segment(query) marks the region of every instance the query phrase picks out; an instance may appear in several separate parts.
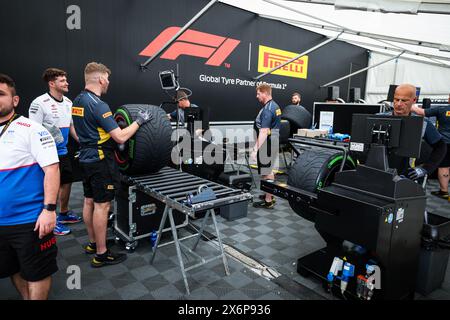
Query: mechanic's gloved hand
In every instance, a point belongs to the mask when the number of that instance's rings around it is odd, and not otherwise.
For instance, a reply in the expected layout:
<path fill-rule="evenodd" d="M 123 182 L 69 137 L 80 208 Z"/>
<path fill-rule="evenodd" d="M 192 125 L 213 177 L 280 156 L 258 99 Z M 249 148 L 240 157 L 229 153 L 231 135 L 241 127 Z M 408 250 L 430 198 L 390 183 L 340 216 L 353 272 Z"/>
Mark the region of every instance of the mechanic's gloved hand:
<path fill-rule="evenodd" d="M 60 144 L 60 143 L 64 142 L 64 138 L 62 135 L 61 130 L 57 127 L 51 124 L 47 123 L 43 123 L 43 126 L 47 129 L 54 139 L 56 144 Z"/>
<path fill-rule="evenodd" d="M 135 120 L 140 127 L 141 125 L 145 123 L 152 120 L 152 116 L 150 110 L 148 109 L 146 110 L 140 110 L 137 115 L 136 120 Z"/>
<path fill-rule="evenodd" d="M 407 174 L 408 178 L 412 180 L 416 180 L 425 176 L 426 174 L 427 176 L 427 171 L 421 167 L 416 167 L 414 168 L 409 168 Z"/>

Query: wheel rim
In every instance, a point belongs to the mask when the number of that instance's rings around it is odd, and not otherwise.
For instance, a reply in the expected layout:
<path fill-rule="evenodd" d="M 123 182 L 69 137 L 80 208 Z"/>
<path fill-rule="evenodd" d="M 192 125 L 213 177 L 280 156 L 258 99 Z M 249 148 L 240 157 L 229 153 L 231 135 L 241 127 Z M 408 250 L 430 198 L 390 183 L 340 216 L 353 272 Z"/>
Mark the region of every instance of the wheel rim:
<path fill-rule="evenodd" d="M 117 149 L 115 149 L 114 153 L 115 159 L 121 169 L 125 169 L 128 168 L 130 159 L 129 153 L 130 151 L 129 144 L 128 140 L 124 145 L 125 145 L 125 147 L 123 151 L 121 151 Z M 115 115 L 115 119 L 121 129 L 122 129 L 128 126 L 127 119 L 121 114 L 123 113 L 118 113 Z"/>

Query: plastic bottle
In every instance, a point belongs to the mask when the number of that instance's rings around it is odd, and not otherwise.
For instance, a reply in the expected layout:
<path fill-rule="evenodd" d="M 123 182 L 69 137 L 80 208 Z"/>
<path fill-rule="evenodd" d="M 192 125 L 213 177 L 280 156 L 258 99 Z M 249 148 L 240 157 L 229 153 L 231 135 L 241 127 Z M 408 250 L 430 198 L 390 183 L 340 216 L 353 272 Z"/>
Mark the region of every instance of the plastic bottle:
<path fill-rule="evenodd" d="M 333 134 L 333 126 L 330 126 L 329 129 L 328 133 L 329 135 Z"/>
<path fill-rule="evenodd" d="M 154 229 L 151 233 L 150 238 L 152 248 L 154 248 L 156 244 L 157 238 L 157 233 Z"/>

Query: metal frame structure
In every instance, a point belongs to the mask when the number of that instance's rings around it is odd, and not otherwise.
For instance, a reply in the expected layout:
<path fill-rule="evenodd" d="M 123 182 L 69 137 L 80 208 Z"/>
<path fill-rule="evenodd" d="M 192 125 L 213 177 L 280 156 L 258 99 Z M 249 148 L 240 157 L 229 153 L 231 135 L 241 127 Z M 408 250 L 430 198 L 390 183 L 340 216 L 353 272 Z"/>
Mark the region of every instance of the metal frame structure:
<path fill-rule="evenodd" d="M 384 49 L 389 50 L 400 51 L 400 54 L 381 63 L 362 69 L 343 77 L 330 82 L 319 87 L 323 87 L 335 83 L 395 59 L 406 53 L 427 58 L 434 63 L 445 67 L 449 66 L 435 59 L 440 59 L 450 61 L 450 58 L 443 57 L 427 54 L 423 54 L 400 47 L 385 41 L 393 41 L 406 44 L 423 46 L 445 51 L 449 51 L 449 45 L 424 41 L 415 40 L 389 36 L 382 35 L 350 29 L 340 25 L 314 16 L 289 7 L 271 0 L 261 0 L 271 4 L 328 24 L 329 25 L 318 24 L 291 19 L 283 19 L 290 23 L 339 32 L 337 36 L 328 39 L 311 48 L 282 64 L 260 75 L 253 77 L 254 80 L 258 80 L 269 74 L 302 57 L 303 56 L 312 52 L 339 38 L 344 33 L 366 37 L 383 43 Z M 215 4 L 221 0 L 212 0 L 189 21 L 167 42 L 151 57 L 146 61 L 140 65 L 141 70 L 145 70 L 150 63 L 155 59 L 193 24 L 199 19 Z M 450 14 L 450 4 L 440 4 L 433 2 L 420 3 L 418 12 L 423 13 L 441 13 Z M 336 0 L 288 0 L 290 1 L 312 3 L 320 4 L 335 5 Z M 278 19 L 280 18 L 268 15 L 259 15 L 262 17 L 273 19 Z M 347 41 L 351 44 L 351 39 Z"/>
<path fill-rule="evenodd" d="M 135 236 L 136 228 L 136 223 L 133 216 L 133 206 L 135 206 L 136 196 L 135 192 L 136 188 L 135 186 L 128 186 L 128 213 L 129 229 L 128 234 L 120 228 L 118 221 L 119 212 L 118 207 L 118 201 L 117 196 L 114 200 L 114 232 L 116 236 L 125 241 L 125 248 L 128 250 L 134 250 L 137 246 L 138 240 L 148 238 L 151 234 L 151 230 L 147 233 Z M 183 222 L 175 227 L 179 228 L 186 227 L 188 224 L 188 216 L 186 216 Z M 166 228 L 161 231 L 164 232 L 171 230 L 170 228 Z M 142 208 L 141 206 L 141 216 L 142 214 Z"/>
<path fill-rule="evenodd" d="M 436 59 L 450 61 L 450 58 L 429 54 L 427 54 L 409 50 L 385 41 L 393 41 L 411 45 L 418 45 L 435 49 L 441 49 L 444 45 L 436 43 L 419 41 L 417 40 L 411 40 L 387 36 L 347 29 L 338 25 L 333 26 L 308 22 L 292 19 L 287 19 L 283 18 L 284 22 L 292 24 L 298 27 L 299 25 L 323 30 L 338 32 L 343 32 L 347 34 L 365 37 L 381 42 L 384 45 L 378 45 L 366 43 L 359 41 L 347 39 L 339 39 L 337 40 L 353 43 L 357 45 L 366 45 L 394 51 L 404 51 L 409 54 L 422 57 L 427 58 L 436 63 Z M 281 17 L 260 14 L 261 17 L 274 20 L 280 20 Z M 312 16 L 306 15 L 309 17 L 316 19 Z M 333 24 L 334 23 L 328 22 L 327 23 Z M 325 22 L 325 20 L 319 19 Z"/>
<path fill-rule="evenodd" d="M 404 52 L 401 53 L 396 56 L 392 57 L 375 64 L 359 70 L 337 79 L 327 83 L 320 86 L 321 88 L 326 87 L 335 83 L 340 82 L 340 81 L 351 77 L 355 75 L 368 70 L 379 66 L 395 59 L 399 58 Z"/>
<path fill-rule="evenodd" d="M 378 66 L 389 61 L 393 60 L 406 53 L 417 55 L 417 53 L 385 41 L 394 41 L 411 45 L 416 45 L 425 46 L 440 50 L 447 51 L 447 45 L 443 44 L 434 43 L 388 36 L 384 36 L 371 33 L 354 30 L 326 20 L 317 17 L 295 9 L 272 0 L 261 0 L 263 1 L 279 7 L 316 20 L 327 23 L 329 26 L 311 23 L 307 23 L 289 18 L 290 23 L 307 25 L 311 27 L 323 29 L 327 29 L 341 33 L 335 39 L 344 33 L 367 37 L 380 42 L 401 51 L 402 52 L 398 55 L 385 61 L 350 74 L 330 82 L 321 86 L 322 87 L 338 82 L 359 73 Z M 260 76 L 264 76 L 282 67 L 289 62 L 286 63 L 274 68 L 265 74 Z M 428 55 L 423 56 L 435 63 L 441 63 Z M 273 19 L 280 19 L 280 18 L 261 15 L 260 16 Z M 328 41 L 322 45 L 324 45 L 332 41 Z M 435 57 L 439 59 L 441 57 Z M 253 78 L 257 79 L 258 77 Z"/>
<path fill-rule="evenodd" d="M 263 1 L 282 8 L 313 19 L 325 23 L 329 25 L 317 25 L 313 23 L 308 23 L 312 27 L 318 27 L 316 28 L 326 29 L 338 32 L 344 31 L 345 33 L 350 34 L 367 37 L 376 40 L 383 42 L 384 41 L 393 41 L 406 44 L 412 45 L 416 45 L 438 49 L 442 48 L 443 44 L 403 38 L 390 36 L 382 35 L 351 29 L 346 27 L 326 20 L 306 13 L 284 5 L 279 3 L 272 0 L 261 0 Z M 308 24 L 304 22 L 291 19 L 291 21 L 296 21 L 300 24 Z"/>
<path fill-rule="evenodd" d="M 442 3 L 442 1 L 419 1 L 418 8 L 416 13 L 444 14 L 450 14 L 450 3 Z M 318 4 L 331 5 L 335 6 L 337 1 L 335 0 L 285 0 L 288 1 L 297 2 L 301 2 L 313 4 Z M 387 8 L 383 8 L 381 12 L 392 12 Z M 348 7 L 354 9 L 359 9 L 357 8 Z M 411 13 L 406 11 L 403 13 Z"/>
<path fill-rule="evenodd" d="M 220 258 L 222 258 L 223 263 L 226 275 L 230 275 L 229 268 L 216 220 L 214 209 L 209 209 L 203 219 L 200 231 L 194 235 L 190 235 L 182 238 L 178 238 L 176 227 L 173 216 L 173 208 L 166 205 L 159 229 L 157 239 L 155 244 L 150 262 L 152 265 L 156 254 L 158 247 L 174 243 L 176 250 L 181 271 L 187 294 L 189 295 L 190 291 L 186 273 L 188 271 Z M 214 226 L 215 235 L 219 244 L 219 248 L 220 254 L 207 259 L 197 254 L 195 251 L 202 236 L 209 216 L 211 216 Z M 168 216 L 174 240 L 163 244 L 159 245 L 162 231 L 167 219 Z M 186 267 L 183 261 L 181 247 L 201 261 L 191 266 Z M 192 249 L 182 243 L 181 241 L 194 237 L 196 237 L 195 243 Z"/>
<path fill-rule="evenodd" d="M 226 274 L 229 275 L 229 270 L 228 265 L 216 220 L 214 209 L 240 202 L 252 200 L 252 194 L 221 185 L 169 167 L 165 167 L 158 172 L 154 174 L 142 176 L 128 177 L 128 182 L 144 193 L 166 204 L 164 211 L 150 263 L 152 264 L 156 255 L 157 248 L 163 246 L 174 243 L 187 294 L 191 294 L 190 293 L 186 272 L 219 258 L 222 258 Z M 180 211 L 190 217 L 194 217 L 196 213 L 207 211 L 203 218 L 201 227 L 198 233 L 182 238 L 178 238 L 176 225 L 173 216 L 173 209 Z M 202 236 L 209 217 L 211 217 L 213 222 L 215 234 L 217 238 L 220 254 L 211 258 L 206 259 L 197 254 L 195 251 Z M 197 191 L 199 187 L 205 185 L 212 189 L 216 195 L 216 199 L 201 202 L 190 205 L 186 201 L 186 195 Z M 170 226 L 174 240 L 163 244 L 159 244 L 161 237 L 167 218 L 169 218 Z M 181 248 L 183 248 L 201 261 L 186 268 L 182 258 Z M 192 237 L 195 236 L 196 240 L 192 249 L 184 245 L 181 241 Z"/>

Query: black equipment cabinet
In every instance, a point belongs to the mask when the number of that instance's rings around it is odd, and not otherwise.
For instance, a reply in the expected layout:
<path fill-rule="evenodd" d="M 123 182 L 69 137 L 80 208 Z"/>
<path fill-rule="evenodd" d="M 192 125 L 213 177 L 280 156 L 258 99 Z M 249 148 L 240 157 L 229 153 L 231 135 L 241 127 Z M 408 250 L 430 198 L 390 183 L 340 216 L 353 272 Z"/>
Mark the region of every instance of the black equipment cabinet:
<path fill-rule="evenodd" d="M 325 282 L 334 257 L 347 257 L 347 261 L 355 266 L 355 276 L 365 274 L 365 265 L 374 260 L 381 270 L 381 290 L 374 290 L 374 299 L 410 299 L 414 297 L 420 249 L 421 233 L 423 223 L 426 197 L 420 185 L 408 179 L 399 178 L 395 174 L 360 165 L 354 170 L 340 172 L 336 174 L 334 182 L 329 186 L 321 189 L 316 195 L 277 182 L 262 181 L 261 189 L 268 192 L 304 203 L 306 209 L 315 214 L 315 227 L 327 244 L 324 248 L 298 259 L 297 270 L 302 275 L 314 274 Z M 350 253 L 342 244 L 346 240 L 363 247 L 367 250 L 365 254 Z M 354 277 L 346 291 L 348 295 L 356 298 Z"/>
<path fill-rule="evenodd" d="M 376 290 L 374 294 L 383 299 L 408 299 L 413 298 L 415 290 L 422 229 L 425 209 L 425 196 L 420 186 L 409 179 L 396 179 L 393 174 L 363 166 L 359 166 L 355 171 L 342 172 L 337 174 L 334 184 L 321 190 L 318 196 L 317 206 L 321 208 L 316 215 L 316 228 L 327 242 L 327 249 L 329 262 L 326 266 L 330 267 L 334 256 L 346 256 L 344 250 L 337 254 L 336 250 L 344 239 L 366 248 L 371 254 L 371 259 L 377 261 L 381 270 L 381 290 Z M 377 182 L 373 187 L 365 179 Z M 306 259 L 305 264 L 310 265 L 311 261 Z M 303 262 L 301 257 L 298 262 L 301 266 Z"/>

